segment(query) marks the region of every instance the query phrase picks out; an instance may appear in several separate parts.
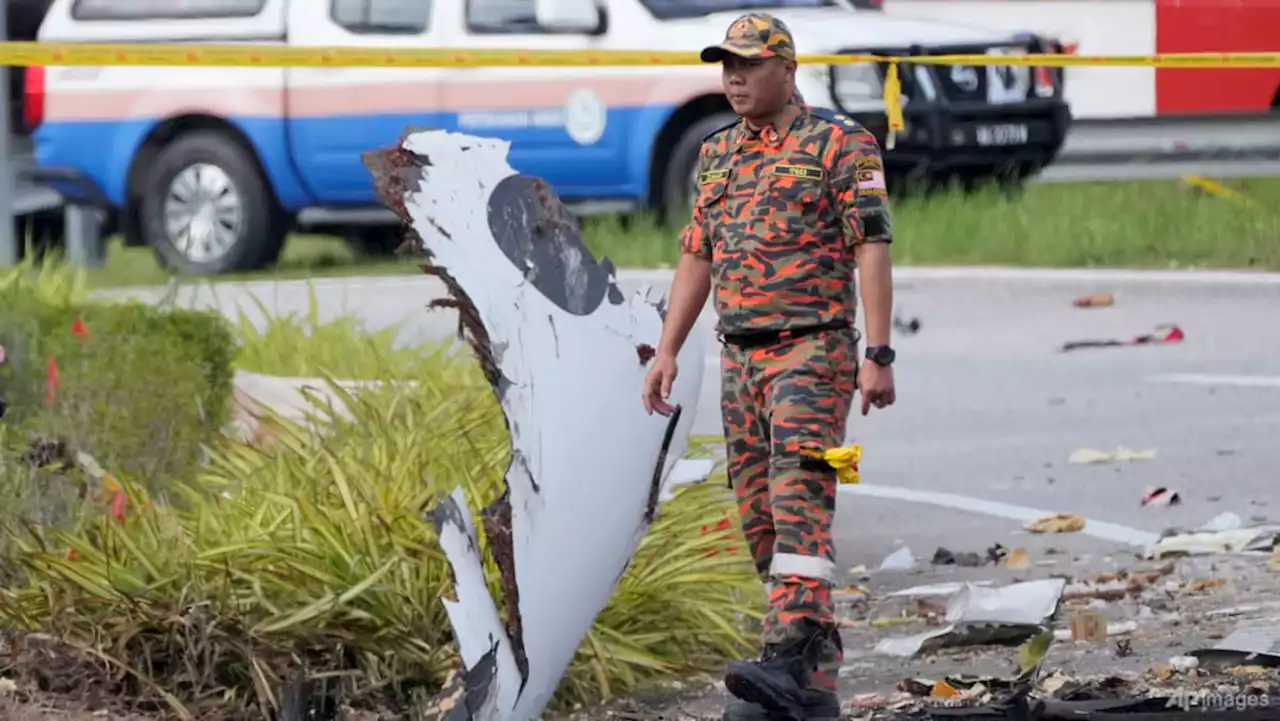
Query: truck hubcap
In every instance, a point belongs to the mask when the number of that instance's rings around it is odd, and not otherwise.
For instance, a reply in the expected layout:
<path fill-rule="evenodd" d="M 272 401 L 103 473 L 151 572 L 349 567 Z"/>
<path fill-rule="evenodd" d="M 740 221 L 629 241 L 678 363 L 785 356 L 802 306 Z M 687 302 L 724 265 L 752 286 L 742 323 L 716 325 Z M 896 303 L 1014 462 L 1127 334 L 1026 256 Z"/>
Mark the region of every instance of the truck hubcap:
<path fill-rule="evenodd" d="M 170 183 L 164 205 L 166 234 L 174 248 L 192 262 L 208 262 L 222 257 L 235 245 L 243 229 L 243 209 L 238 190 L 225 171 L 214 165 L 201 163 L 190 166 L 179 172 Z"/>

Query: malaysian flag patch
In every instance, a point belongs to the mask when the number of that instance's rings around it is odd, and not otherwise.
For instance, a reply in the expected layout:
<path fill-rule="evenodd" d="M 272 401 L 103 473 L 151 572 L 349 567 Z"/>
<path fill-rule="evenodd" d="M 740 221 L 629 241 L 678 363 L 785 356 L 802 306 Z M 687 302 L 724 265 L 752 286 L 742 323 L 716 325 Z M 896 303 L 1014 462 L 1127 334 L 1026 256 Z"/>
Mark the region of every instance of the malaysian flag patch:
<path fill-rule="evenodd" d="M 886 186 L 883 171 L 874 170 L 859 170 L 857 173 L 857 181 L 859 189 L 864 190 L 886 190 Z"/>

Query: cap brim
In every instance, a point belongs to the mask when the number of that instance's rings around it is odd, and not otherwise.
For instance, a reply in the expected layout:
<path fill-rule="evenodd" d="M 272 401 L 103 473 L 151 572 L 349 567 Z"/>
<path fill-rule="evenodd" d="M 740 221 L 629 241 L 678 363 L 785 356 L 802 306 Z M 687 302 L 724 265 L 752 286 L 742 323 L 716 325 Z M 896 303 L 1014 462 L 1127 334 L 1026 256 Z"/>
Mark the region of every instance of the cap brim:
<path fill-rule="evenodd" d="M 705 63 L 712 63 L 721 62 L 729 55 L 746 58 L 752 58 L 769 57 L 773 54 L 758 45 L 736 45 L 731 42 L 705 47 L 700 54 L 700 59 Z"/>

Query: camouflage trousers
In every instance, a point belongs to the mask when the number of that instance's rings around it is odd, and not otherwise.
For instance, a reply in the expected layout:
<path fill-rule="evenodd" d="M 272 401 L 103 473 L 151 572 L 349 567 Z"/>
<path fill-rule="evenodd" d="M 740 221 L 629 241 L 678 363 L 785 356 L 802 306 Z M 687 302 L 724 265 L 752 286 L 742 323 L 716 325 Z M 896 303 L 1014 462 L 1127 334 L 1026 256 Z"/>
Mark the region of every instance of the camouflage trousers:
<path fill-rule="evenodd" d="M 766 645 L 787 645 L 818 636 L 818 671 L 810 679 L 811 688 L 833 690 L 843 655 L 833 611 L 832 588 L 836 571 L 831 527 L 835 508 L 837 476 L 826 463 L 803 452 L 841 446 L 856 386 L 858 362 L 855 329 L 827 330 L 765 347 L 739 347 L 727 343 L 721 356 L 722 412 L 727 448 L 728 476 L 738 502 L 742 528 L 757 570 L 768 589 L 769 607 L 762 638 Z"/>

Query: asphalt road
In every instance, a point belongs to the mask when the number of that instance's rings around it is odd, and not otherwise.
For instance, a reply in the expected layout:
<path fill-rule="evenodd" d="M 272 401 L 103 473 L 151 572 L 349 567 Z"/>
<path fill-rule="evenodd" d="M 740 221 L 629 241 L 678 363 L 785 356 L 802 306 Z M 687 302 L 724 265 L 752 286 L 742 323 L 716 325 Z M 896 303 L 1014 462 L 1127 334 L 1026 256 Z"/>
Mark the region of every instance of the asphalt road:
<path fill-rule="evenodd" d="M 904 544 L 926 564 L 939 545 L 957 551 L 981 551 L 994 543 L 1026 547 L 1034 559 L 1051 546 L 1066 553 L 1107 557 L 1172 525 L 1197 525 L 1226 510 L 1248 520 L 1280 516 L 1280 278 L 1189 282 L 1139 274 L 1032 273 L 1030 277 L 983 271 L 956 273 L 924 270 L 902 271 L 896 289 L 900 314 L 919 317 L 923 327 L 917 335 L 896 337 L 898 402 L 893 408 L 850 419 L 850 435 L 865 447 L 864 484 L 841 494 L 836 521 L 840 564 L 877 567 L 886 555 Z M 433 281 L 415 278 L 353 278 L 316 281 L 323 315 L 356 312 L 373 328 L 403 322 L 405 341 L 447 337 L 457 329 L 451 313 L 423 309 L 441 290 Z M 280 312 L 303 312 L 308 301 L 302 283 L 214 285 L 182 296 L 182 303 L 220 304 L 227 313 L 251 291 Z M 1160 323 L 1178 323 L 1187 336 L 1182 344 L 1057 352 L 1063 341 L 1128 337 L 1152 331 Z M 1021 533 L 1022 521 L 1042 511 L 1076 513 L 1089 519 L 1083 533 L 1037 536 Z M 1095 466 L 1068 465 L 1067 457 L 1076 448 L 1112 449 L 1158 450 L 1155 460 Z M 694 433 L 719 433 L 716 357 L 710 355 Z M 1141 508 L 1139 499 L 1149 486 L 1167 486 L 1181 493 L 1181 506 Z M 1115 292 L 1115 306 L 1101 309 L 1074 309 L 1072 298 L 1097 291 Z M 714 354 L 710 311 L 698 328 Z M 157 290 L 130 292 L 130 296 L 155 298 Z M 628 290 L 639 286 L 635 279 L 623 277 Z"/>

